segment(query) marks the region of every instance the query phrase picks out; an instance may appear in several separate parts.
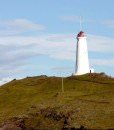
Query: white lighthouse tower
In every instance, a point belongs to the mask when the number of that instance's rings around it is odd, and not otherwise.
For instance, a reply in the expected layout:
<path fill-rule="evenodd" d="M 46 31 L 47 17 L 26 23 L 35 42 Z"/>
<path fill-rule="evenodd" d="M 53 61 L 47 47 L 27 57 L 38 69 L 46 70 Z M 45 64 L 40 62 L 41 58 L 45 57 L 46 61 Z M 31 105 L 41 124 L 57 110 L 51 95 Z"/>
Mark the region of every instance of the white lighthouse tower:
<path fill-rule="evenodd" d="M 77 46 L 76 51 L 77 49 L 76 54 L 76 62 L 75 75 L 82 75 L 90 72 L 89 65 L 88 54 L 87 43 L 86 38 L 87 38 L 84 32 L 82 31 L 80 31 L 77 36 Z"/>

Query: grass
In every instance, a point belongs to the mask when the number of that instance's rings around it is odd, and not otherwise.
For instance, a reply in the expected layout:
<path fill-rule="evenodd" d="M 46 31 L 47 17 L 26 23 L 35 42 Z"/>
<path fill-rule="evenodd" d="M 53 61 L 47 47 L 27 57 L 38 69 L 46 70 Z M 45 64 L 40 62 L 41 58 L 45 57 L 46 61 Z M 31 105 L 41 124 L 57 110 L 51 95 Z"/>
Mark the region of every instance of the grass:
<path fill-rule="evenodd" d="M 30 77 L 20 80 L 14 80 L 0 87 L 0 121 L 1 123 L 6 120 L 10 118 L 15 116 L 20 117 L 18 116 L 28 115 L 31 113 L 33 114 L 40 109 L 44 109 L 49 108 L 47 107 L 54 108 L 58 112 L 69 113 L 67 112 L 73 111 L 72 118 L 72 125 L 74 126 L 78 124 L 79 125 L 83 125 L 88 128 L 100 128 L 104 129 L 109 128 L 114 128 L 114 78 L 109 77 L 104 75 L 105 74 L 91 74 L 93 75 L 86 74 L 88 75 L 78 76 L 73 76 L 65 78 L 64 79 L 64 88 L 65 92 L 63 94 L 61 91 L 61 78 L 59 77 L 46 77 L 42 76 Z M 52 124 L 54 124 L 50 126 L 51 129 L 55 127 L 55 125 L 57 129 L 61 127 L 61 122 L 58 122 L 58 123 L 51 119 L 45 119 L 41 116 L 37 116 L 39 117 L 30 118 L 33 120 L 27 120 L 27 125 L 33 124 L 37 127 L 35 121 L 36 123 L 36 120 L 43 123 L 44 125 L 43 126 Z M 35 108 L 33 110 L 31 106 L 35 106 Z"/>

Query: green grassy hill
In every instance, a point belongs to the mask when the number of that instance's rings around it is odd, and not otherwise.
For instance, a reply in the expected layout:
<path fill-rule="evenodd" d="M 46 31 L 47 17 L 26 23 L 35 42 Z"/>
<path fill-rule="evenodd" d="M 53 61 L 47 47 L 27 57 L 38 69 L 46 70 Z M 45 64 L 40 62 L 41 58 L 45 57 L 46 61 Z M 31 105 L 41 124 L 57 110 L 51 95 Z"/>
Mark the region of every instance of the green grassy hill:
<path fill-rule="evenodd" d="M 114 78 L 109 77 L 102 74 L 90 74 L 92 75 L 87 74 L 82 76 L 73 76 L 64 78 L 64 93 L 61 92 L 61 77 L 48 77 L 44 76 L 28 77 L 24 79 L 20 80 L 14 80 L 0 87 L 0 121 L 1 127 L 5 124 L 2 122 L 7 122 L 11 124 L 12 122 L 16 124 L 23 120 L 23 123 L 27 130 L 39 130 L 43 129 L 56 130 L 60 130 L 64 128 L 78 128 L 83 125 L 85 128 L 98 129 L 103 129 L 114 128 Z"/>

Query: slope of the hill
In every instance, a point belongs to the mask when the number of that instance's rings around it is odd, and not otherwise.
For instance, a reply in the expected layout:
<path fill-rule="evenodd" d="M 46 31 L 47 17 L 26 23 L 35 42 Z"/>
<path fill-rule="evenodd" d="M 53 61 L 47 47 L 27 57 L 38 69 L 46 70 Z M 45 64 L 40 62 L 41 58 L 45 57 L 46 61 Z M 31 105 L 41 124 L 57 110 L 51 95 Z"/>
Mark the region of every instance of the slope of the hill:
<path fill-rule="evenodd" d="M 64 93 L 61 92 L 61 77 L 50 77 L 44 76 L 30 77 L 20 80 L 14 80 L 0 87 L 0 118 L 1 130 L 7 130 L 9 126 L 13 130 L 13 126 L 14 127 L 18 127 L 19 130 L 41 130 L 43 129 L 48 130 L 52 130 L 71 129 L 75 129 L 81 127 L 79 126 L 83 126 L 86 128 L 96 129 L 100 128 L 103 129 L 114 128 L 114 78 L 107 77 L 103 74 L 90 74 L 92 75 L 87 74 L 82 76 L 68 77 L 63 79 L 64 83 Z M 16 130 L 18 128 L 14 128 Z"/>

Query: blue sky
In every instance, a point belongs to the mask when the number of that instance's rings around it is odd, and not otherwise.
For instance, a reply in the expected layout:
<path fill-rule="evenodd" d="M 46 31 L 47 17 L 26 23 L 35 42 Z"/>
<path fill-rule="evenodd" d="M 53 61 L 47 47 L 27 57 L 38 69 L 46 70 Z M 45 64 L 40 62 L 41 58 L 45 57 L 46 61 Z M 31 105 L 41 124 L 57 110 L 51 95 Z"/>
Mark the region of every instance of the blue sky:
<path fill-rule="evenodd" d="M 60 0 L 1 0 L 0 3 L 0 56 L 0 84 L 5 82 L 14 78 L 22 78 L 27 76 L 42 75 L 59 75 L 68 76 L 74 73 L 75 68 L 75 55 L 76 35 L 80 30 L 79 21 L 80 15 L 82 18 L 82 30 L 86 32 L 87 36 L 88 47 L 89 53 L 90 67 L 94 68 L 96 72 L 105 72 L 110 75 L 114 77 L 114 14 L 114 10 L 113 6 L 114 4 L 114 0 Z"/>

